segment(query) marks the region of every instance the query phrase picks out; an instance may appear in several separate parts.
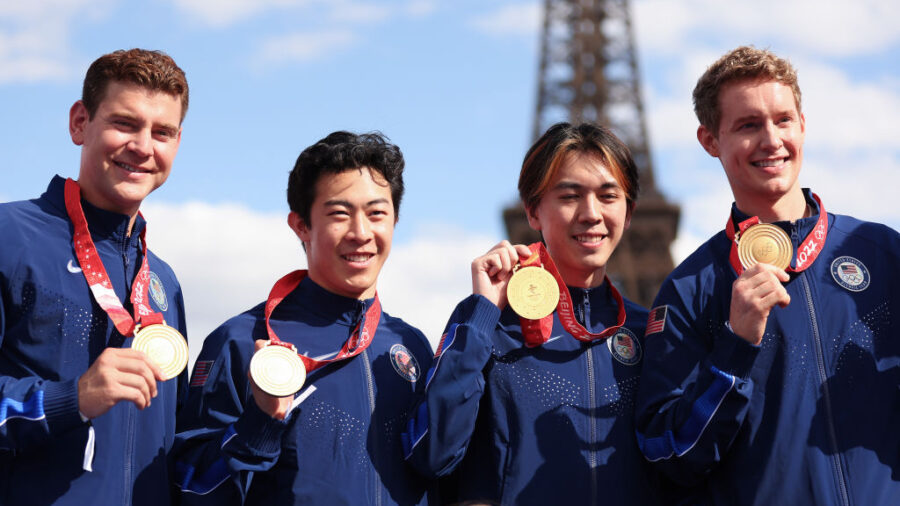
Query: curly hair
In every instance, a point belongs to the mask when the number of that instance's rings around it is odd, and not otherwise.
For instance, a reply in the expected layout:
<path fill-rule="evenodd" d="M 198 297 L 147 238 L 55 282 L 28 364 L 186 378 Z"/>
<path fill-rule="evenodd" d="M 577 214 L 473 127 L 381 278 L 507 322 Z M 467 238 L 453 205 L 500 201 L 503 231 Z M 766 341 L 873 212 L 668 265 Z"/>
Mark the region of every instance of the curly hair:
<path fill-rule="evenodd" d="M 794 97 L 797 110 L 801 111 L 801 95 L 796 71 L 789 61 L 781 58 L 767 50 L 758 49 L 752 46 L 742 46 L 728 52 L 711 65 L 699 79 L 693 91 L 693 101 L 695 113 L 700 123 L 710 131 L 717 134 L 721 117 L 718 98 L 721 90 L 728 83 L 740 80 L 772 80 L 791 87 Z"/>
<path fill-rule="evenodd" d="M 638 170 L 627 146 L 610 131 L 606 128 L 592 123 L 583 123 L 576 126 L 563 122 L 551 126 L 534 144 L 526 153 L 520 173 L 518 187 L 521 200 L 528 211 L 536 208 L 569 153 L 584 153 L 596 155 L 601 159 L 625 192 L 629 206 L 634 206 L 640 189 Z"/>
<path fill-rule="evenodd" d="M 185 74 L 170 56 L 160 51 L 134 48 L 129 50 L 118 50 L 102 56 L 93 62 L 88 69 L 83 84 L 82 101 L 89 115 L 89 120 L 93 118 L 100 104 L 103 100 L 109 83 L 115 81 L 134 84 L 151 90 L 171 94 L 181 100 L 181 121 L 185 116 L 188 108 L 189 90 Z"/>
<path fill-rule="evenodd" d="M 348 170 L 368 168 L 377 172 L 386 180 L 390 187 L 395 217 L 399 217 L 399 209 L 404 190 L 403 173 L 405 162 L 401 150 L 379 132 L 360 134 L 337 130 L 301 152 L 289 176 L 287 198 L 290 209 L 301 217 L 306 224 L 310 225 L 310 213 L 312 204 L 315 199 L 316 184 L 323 174 L 337 174 Z"/>

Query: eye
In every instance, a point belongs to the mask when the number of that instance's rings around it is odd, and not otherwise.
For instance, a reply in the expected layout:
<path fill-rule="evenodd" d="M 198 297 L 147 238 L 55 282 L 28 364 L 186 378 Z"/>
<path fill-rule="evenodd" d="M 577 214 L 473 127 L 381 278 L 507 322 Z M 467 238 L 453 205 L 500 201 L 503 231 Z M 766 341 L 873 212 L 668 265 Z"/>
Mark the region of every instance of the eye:
<path fill-rule="evenodd" d="M 580 196 L 576 193 L 562 193 L 564 194 L 560 194 L 559 199 L 563 201 L 573 201 L 577 200 Z"/>

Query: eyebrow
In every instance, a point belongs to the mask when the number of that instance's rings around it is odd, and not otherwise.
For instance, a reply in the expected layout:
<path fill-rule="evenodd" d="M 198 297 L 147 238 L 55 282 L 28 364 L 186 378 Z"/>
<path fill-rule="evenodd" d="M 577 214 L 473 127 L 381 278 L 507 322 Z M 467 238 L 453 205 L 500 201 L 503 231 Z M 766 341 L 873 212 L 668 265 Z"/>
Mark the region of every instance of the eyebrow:
<path fill-rule="evenodd" d="M 352 203 L 346 200 L 337 199 L 333 199 L 325 202 L 324 203 L 325 206 L 341 206 L 351 208 L 355 207 Z M 385 198 L 379 198 L 365 203 L 364 207 L 368 207 L 380 204 L 390 204 L 389 200 Z"/>
<path fill-rule="evenodd" d="M 566 181 L 564 180 L 557 183 L 552 189 L 555 190 L 573 190 L 578 191 L 582 190 L 586 187 L 579 183 L 572 181 Z M 621 187 L 617 182 L 613 181 L 604 183 L 599 187 L 602 189 L 617 189 Z"/>

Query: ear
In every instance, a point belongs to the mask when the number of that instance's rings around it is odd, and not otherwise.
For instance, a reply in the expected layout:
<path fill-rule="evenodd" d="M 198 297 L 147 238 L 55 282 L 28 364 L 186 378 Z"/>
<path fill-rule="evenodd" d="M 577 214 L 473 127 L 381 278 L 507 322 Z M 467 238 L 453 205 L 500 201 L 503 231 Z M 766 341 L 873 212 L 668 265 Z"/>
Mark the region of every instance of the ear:
<path fill-rule="evenodd" d="M 288 224 L 289 226 L 303 243 L 308 243 L 310 240 L 310 232 L 309 228 L 297 212 L 290 212 L 288 216 Z"/>
<path fill-rule="evenodd" d="M 624 230 L 627 230 L 630 226 L 631 221 L 634 207 L 636 203 L 632 202 L 627 202 L 626 217 L 624 225 Z"/>
<path fill-rule="evenodd" d="M 90 120 L 88 112 L 82 101 L 80 100 L 74 103 L 70 109 L 69 118 L 69 128 L 72 141 L 75 145 L 83 145 L 84 141 L 84 131 L 87 124 Z"/>
<path fill-rule="evenodd" d="M 707 127 L 700 125 L 697 131 L 697 139 L 708 154 L 714 157 L 719 157 L 718 141 L 717 138 Z"/>
<path fill-rule="evenodd" d="M 537 215 L 537 208 L 528 208 L 526 205 L 525 211 L 528 223 L 531 228 L 539 232 L 541 231 L 541 224 L 539 219 Z"/>

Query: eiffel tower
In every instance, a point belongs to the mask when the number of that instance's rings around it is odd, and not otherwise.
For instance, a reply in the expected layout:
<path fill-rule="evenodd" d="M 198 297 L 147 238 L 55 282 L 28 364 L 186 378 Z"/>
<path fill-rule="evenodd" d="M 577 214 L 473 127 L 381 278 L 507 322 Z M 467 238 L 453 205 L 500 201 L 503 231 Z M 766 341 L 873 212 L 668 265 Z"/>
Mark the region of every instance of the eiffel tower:
<path fill-rule="evenodd" d="M 552 124 L 561 121 L 576 123 L 588 121 L 607 126 L 628 145 L 639 170 L 641 192 L 628 230 L 608 263 L 608 276 L 628 298 L 649 308 L 661 283 L 674 267 L 669 248 L 675 237 L 680 213 L 679 207 L 668 202 L 655 186 L 643 105 L 640 94 L 640 82 L 632 24 L 627 0 L 545 0 L 539 71 L 539 82 L 533 132 L 534 141 Z M 526 244 L 540 240 L 538 234 L 528 226 L 522 203 L 504 210 L 503 217 L 511 242 Z"/>

